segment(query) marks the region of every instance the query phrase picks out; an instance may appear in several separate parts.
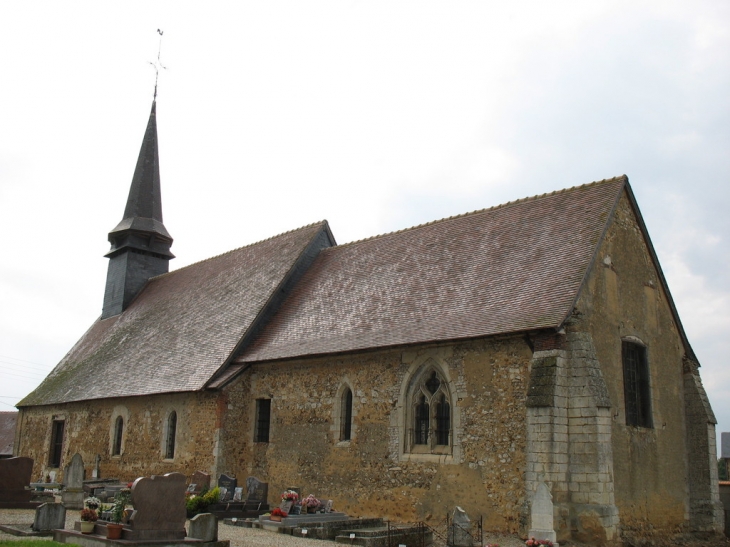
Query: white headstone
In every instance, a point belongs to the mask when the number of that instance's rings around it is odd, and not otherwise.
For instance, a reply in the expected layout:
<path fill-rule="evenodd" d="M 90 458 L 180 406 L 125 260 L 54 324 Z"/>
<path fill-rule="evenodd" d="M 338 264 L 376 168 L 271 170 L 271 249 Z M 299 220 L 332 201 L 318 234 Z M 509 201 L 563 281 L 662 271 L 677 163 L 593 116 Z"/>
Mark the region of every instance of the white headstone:
<path fill-rule="evenodd" d="M 725 458 L 730 459 L 730 432 L 721 432 L 721 458 Z"/>
<path fill-rule="evenodd" d="M 83 509 L 83 497 L 84 463 L 80 454 L 76 453 L 73 457 L 70 463 L 64 470 L 64 489 L 62 492 L 62 503 L 69 509 Z"/>
<path fill-rule="evenodd" d="M 540 540 L 548 540 L 554 543 L 556 542 L 556 534 L 554 529 L 552 497 L 545 483 L 540 482 L 532 500 L 531 507 L 531 523 L 528 537 Z"/>
<path fill-rule="evenodd" d="M 471 530 L 471 521 L 467 514 L 462 508 L 457 506 L 453 514 L 453 518 L 450 533 L 449 533 L 451 541 L 449 544 L 458 547 L 472 547 L 473 542 L 470 534 Z"/>

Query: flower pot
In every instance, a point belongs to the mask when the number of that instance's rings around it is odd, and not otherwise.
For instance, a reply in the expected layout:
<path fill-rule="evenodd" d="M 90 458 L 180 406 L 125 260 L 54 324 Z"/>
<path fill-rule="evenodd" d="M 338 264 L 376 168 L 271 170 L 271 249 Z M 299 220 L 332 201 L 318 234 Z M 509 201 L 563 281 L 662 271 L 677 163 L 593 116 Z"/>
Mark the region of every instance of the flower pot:
<path fill-rule="evenodd" d="M 307 507 L 307 512 L 308 514 L 312 514 L 316 513 L 316 509 L 318 509 L 314 506 L 310 507 Z"/>
<path fill-rule="evenodd" d="M 107 539 L 121 539 L 122 533 L 123 525 L 110 523 L 111 524 L 107 524 Z"/>
<path fill-rule="evenodd" d="M 89 534 L 94 532 L 95 527 L 96 523 L 93 521 L 81 521 L 80 524 L 80 530 L 82 534 Z"/>
<path fill-rule="evenodd" d="M 269 517 L 271 521 L 280 522 L 282 521 L 282 517 L 280 516 L 276 516 L 272 515 Z"/>

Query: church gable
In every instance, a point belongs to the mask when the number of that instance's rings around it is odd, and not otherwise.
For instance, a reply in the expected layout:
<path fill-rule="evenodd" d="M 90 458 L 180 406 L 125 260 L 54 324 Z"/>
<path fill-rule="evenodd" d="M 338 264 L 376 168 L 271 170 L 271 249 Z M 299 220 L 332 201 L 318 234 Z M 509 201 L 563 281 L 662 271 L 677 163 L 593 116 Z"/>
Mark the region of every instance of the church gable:
<path fill-rule="evenodd" d="M 332 244 L 327 225 L 323 222 L 295 230 L 152 279 L 124 312 L 114 317 L 97 321 L 37 389 L 19 403 L 19 407 L 115 397 L 200 390 L 233 353 L 246 333 L 251 330 L 276 298 L 277 292 L 302 260 L 311 261 L 312 243 Z"/>

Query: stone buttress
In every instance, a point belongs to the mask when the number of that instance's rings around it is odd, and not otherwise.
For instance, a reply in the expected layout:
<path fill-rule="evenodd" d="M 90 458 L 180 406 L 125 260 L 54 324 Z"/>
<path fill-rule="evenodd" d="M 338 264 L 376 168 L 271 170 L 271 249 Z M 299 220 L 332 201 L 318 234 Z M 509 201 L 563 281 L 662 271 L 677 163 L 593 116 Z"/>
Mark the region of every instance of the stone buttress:
<path fill-rule="evenodd" d="M 552 492 L 555 510 L 555 526 L 558 540 L 572 539 L 589 543 L 601 544 L 618 539 L 619 516 L 614 498 L 613 459 L 612 455 L 610 401 L 590 334 L 580 332 L 564 334 L 551 334 L 535 337 L 527 404 L 527 427 L 526 488 L 528 499 L 532 498 L 540 482 L 544 481 Z"/>

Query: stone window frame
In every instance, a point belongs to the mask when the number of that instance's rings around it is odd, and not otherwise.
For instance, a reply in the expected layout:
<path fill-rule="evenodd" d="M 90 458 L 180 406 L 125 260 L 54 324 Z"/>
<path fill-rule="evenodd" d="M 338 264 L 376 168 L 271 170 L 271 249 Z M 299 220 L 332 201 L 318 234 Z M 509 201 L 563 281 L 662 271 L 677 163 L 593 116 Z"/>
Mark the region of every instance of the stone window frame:
<path fill-rule="evenodd" d="M 110 421 L 109 438 L 109 453 L 112 458 L 120 458 L 124 454 L 127 434 L 129 427 L 129 412 L 126 407 L 120 405 L 113 408 Z M 122 433 L 118 448 L 116 445 L 118 433 L 117 426 L 120 417 L 122 420 Z"/>
<path fill-rule="evenodd" d="M 334 441 L 336 446 L 349 446 L 352 441 L 356 438 L 357 427 L 355 423 L 355 418 L 357 415 L 357 407 L 355 404 L 355 391 L 349 379 L 345 378 L 342 382 L 337 391 L 333 400 L 333 419 L 331 429 Z M 343 438 L 344 420 L 346 414 L 345 410 L 346 400 L 345 400 L 348 390 L 352 394 L 350 418 L 350 434 L 349 439 Z"/>
<path fill-rule="evenodd" d="M 178 434 L 180 429 L 180 414 L 176 408 L 172 408 L 167 411 L 163 423 L 161 441 L 161 450 L 163 460 L 170 461 L 174 461 L 176 456 L 179 452 Z M 174 425 L 173 423 L 174 416 Z"/>
<path fill-rule="evenodd" d="M 48 466 L 51 469 L 60 469 L 63 461 L 63 451 L 65 443 L 66 431 L 66 416 L 61 414 L 62 415 L 53 415 L 51 419 L 49 435 L 49 443 Z M 56 424 L 61 424 L 60 428 L 60 442 L 58 442 L 58 429 Z"/>
<path fill-rule="evenodd" d="M 461 417 L 458 405 L 459 395 L 448 365 L 444 358 L 444 352 L 448 353 L 448 348 L 426 352 L 414 359 L 405 375 L 401 385 L 397 410 L 397 422 L 399 446 L 398 452 L 400 461 L 411 461 L 431 463 L 454 464 L 461 462 Z M 434 371 L 440 376 L 441 384 L 435 394 L 443 393 L 447 397 L 450 408 L 450 445 L 425 445 L 429 448 L 424 448 L 420 445 L 415 446 L 411 441 L 415 418 L 414 396 L 420 395 L 422 387 Z M 432 420 L 435 420 L 435 405 L 430 408 Z"/>
<path fill-rule="evenodd" d="M 271 443 L 271 423 L 272 397 L 262 397 L 255 399 L 253 430 L 253 443 Z"/>
<path fill-rule="evenodd" d="M 653 429 L 653 416 L 651 370 L 649 362 L 648 347 L 641 339 L 633 336 L 621 337 L 621 358 L 624 402 L 625 422 L 627 426 Z"/>

